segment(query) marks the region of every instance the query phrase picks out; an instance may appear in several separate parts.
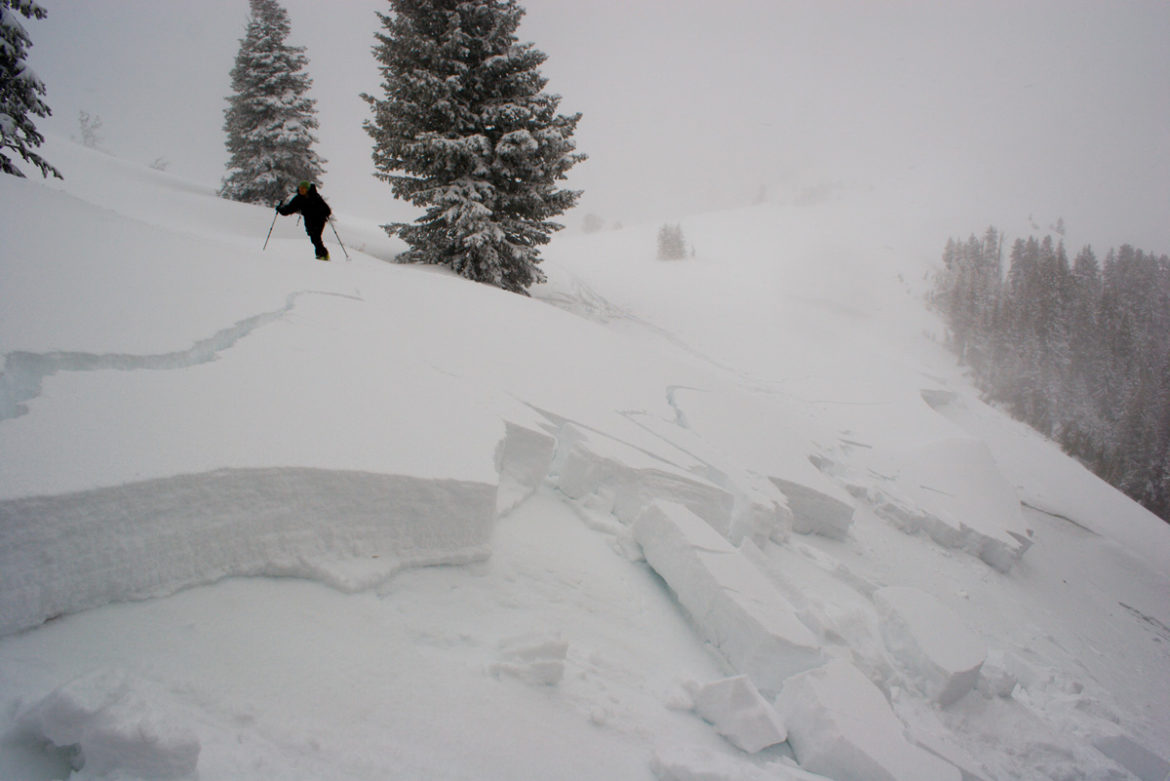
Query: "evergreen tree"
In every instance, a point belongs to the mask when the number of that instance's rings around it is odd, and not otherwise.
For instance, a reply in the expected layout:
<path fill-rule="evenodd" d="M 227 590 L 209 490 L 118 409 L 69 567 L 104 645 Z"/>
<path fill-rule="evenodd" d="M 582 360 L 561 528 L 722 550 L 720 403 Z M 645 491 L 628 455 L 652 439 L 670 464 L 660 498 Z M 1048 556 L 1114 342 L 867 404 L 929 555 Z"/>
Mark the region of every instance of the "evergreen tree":
<path fill-rule="evenodd" d="M 571 167 L 586 157 L 575 152 L 572 137 L 581 115 L 557 115 L 560 97 L 542 92 L 547 82 L 537 70 L 547 57 L 528 43 L 518 43 L 515 33 L 524 11 L 514 0 L 390 0 L 393 14 L 378 13 L 384 30 L 376 34 L 375 54 L 383 79 L 384 99 L 363 95 L 374 115 L 363 125 L 374 141 L 375 176 L 391 185 L 394 195 L 426 210 L 413 224 L 393 223 L 383 227 L 410 245 L 402 261 L 447 265 L 463 277 L 519 293 L 546 278 L 539 268 L 539 250 L 561 226 L 550 219 L 574 206 L 581 193 L 556 187 Z"/>
<path fill-rule="evenodd" d="M 1067 320 L 1070 340 L 1070 372 L 1062 406 L 1064 412 L 1060 440 L 1062 445 L 1068 452 L 1089 462 L 1096 461 L 1097 443 L 1104 441 L 1105 427 L 1095 400 L 1104 393 L 1104 384 L 1109 382 L 1106 357 L 1102 348 L 1099 325 L 1101 294 L 1102 288 L 1100 266 L 1091 247 L 1085 247 L 1075 258 L 1072 269 L 1072 286 Z"/>
<path fill-rule="evenodd" d="M 658 259 L 663 260 L 677 260 L 686 258 L 686 241 L 681 226 L 668 224 L 660 227 L 658 235 Z"/>
<path fill-rule="evenodd" d="M 314 100 L 306 96 L 313 80 L 303 72 L 308 63 L 303 47 L 290 47 L 285 41 L 291 29 L 287 13 L 275 0 L 250 0 L 251 14 L 231 74 L 233 92 L 225 116 L 226 144 L 230 157 L 219 195 L 232 200 L 270 205 L 282 200 L 303 180 L 318 181 L 324 171 L 324 162 L 311 147 L 317 140 L 312 132 L 318 127 Z"/>
<path fill-rule="evenodd" d="M 0 172 L 21 177 L 25 176 L 11 159 L 5 154 L 5 150 L 14 150 L 23 160 L 36 166 L 44 177 L 51 175 L 62 179 L 60 172 L 32 150 L 43 143 L 44 138 L 37 130 L 31 117 L 46 117 L 51 115 L 51 110 L 41 98 L 46 92 L 44 84 L 27 67 L 25 60 L 32 44 L 29 35 L 17 17 L 18 13 L 29 19 L 42 19 L 48 14 L 38 3 L 31 0 L 0 0 Z"/>

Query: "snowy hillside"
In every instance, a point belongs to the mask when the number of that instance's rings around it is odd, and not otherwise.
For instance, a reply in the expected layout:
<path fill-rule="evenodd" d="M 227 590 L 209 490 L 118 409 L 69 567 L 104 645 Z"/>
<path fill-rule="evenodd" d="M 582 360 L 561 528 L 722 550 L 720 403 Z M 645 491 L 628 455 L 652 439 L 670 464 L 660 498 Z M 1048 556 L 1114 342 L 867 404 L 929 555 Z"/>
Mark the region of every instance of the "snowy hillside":
<path fill-rule="evenodd" d="M 939 243 L 881 215 L 879 194 L 844 188 L 814 206 L 784 199 L 683 221 L 694 256 L 674 263 L 654 260 L 655 224 L 557 239 L 545 253 L 549 281 L 530 300 L 424 268 L 386 263 L 400 249 L 373 223 L 338 215 L 350 262 L 327 231 L 333 262 L 320 263 L 293 217 L 280 219 L 264 252 L 271 211 L 217 200 L 209 188 L 57 140 L 44 153 L 67 175 L 63 183 L 0 178 L 0 354 L 0 779 L 542 779 L 723 780 L 1166 779 L 1170 766 L 1170 528 L 1028 431 L 982 403 L 941 345 L 940 326 L 921 301 Z"/>

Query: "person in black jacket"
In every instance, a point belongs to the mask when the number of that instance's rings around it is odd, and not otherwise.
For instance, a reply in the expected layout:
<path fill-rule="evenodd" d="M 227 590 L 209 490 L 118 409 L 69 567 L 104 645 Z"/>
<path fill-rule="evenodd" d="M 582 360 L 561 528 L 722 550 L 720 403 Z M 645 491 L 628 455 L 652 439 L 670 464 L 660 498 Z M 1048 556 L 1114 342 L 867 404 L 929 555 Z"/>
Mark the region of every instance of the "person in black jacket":
<path fill-rule="evenodd" d="M 287 216 L 298 212 L 302 215 L 306 231 L 314 246 L 318 260 L 329 261 L 329 254 L 322 241 L 322 234 L 326 223 L 331 214 L 331 209 L 318 192 L 315 185 L 306 180 L 299 183 L 297 194 L 286 204 L 277 204 L 276 209 L 282 215 Z"/>

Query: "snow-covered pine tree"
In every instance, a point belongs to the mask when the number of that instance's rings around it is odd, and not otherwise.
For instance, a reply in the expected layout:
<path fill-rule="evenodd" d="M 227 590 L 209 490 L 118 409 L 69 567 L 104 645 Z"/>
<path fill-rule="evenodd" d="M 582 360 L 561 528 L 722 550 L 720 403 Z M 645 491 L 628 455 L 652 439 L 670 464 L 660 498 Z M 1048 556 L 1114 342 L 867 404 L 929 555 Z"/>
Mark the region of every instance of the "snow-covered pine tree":
<path fill-rule="evenodd" d="M 232 95 L 225 113 L 226 145 L 230 155 L 220 196 L 236 201 L 272 205 L 288 196 L 301 180 L 318 181 L 324 172 L 324 161 L 311 147 L 317 140 L 313 133 L 318 126 L 315 101 L 307 96 L 313 80 L 303 72 L 308 63 L 303 47 L 292 47 L 285 43 L 291 28 L 286 10 L 274 0 L 250 0 L 250 18 L 231 73 Z"/>
<path fill-rule="evenodd" d="M 576 153 L 572 137 L 581 115 L 558 115 L 560 97 L 542 92 L 547 82 L 537 69 L 548 57 L 529 43 L 519 43 L 515 32 L 525 11 L 513 0 L 390 0 L 392 13 L 378 13 L 384 29 L 376 34 L 375 54 L 383 79 L 381 99 L 363 94 L 374 115 L 363 125 L 373 139 L 376 177 L 390 184 L 395 196 L 426 210 L 415 222 L 384 225 L 389 234 L 401 237 L 410 247 L 400 260 L 445 265 L 466 278 L 524 294 L 531 285 L 545 281 L 538 249 L 562 226 L 550 220 L 575 205 L 581 192 L 557 188 L 557 182 L 586 155 Z"/>
<path fill-rule="evenodd" d="M 658 260 L 677 260 L 686 258 L 686 241 L 680 225 L 663 224 L 660 228 L 658 235 Z"/>
<path fill-rule="evenodd" d="M 60 172 L 32 150 L 43 143 L 44 138 L 36 129 L 32 116 L 46 117 L 51 115 L 51 110 L 41 97 L 46 91 L 44 84 L 26 65 L 27 52 L 32 45 L 30 37 L 16 15 L 18 13 L 30 19 L 42 19 L 48 14 L 38 3 L 31 0 L 0 0 L 0 172 L 21 177 L 25 176 L 3 150 L 13 149 L 23 160 L 38 167 L 44 177 L 51 175 L 62 178 Z"/>

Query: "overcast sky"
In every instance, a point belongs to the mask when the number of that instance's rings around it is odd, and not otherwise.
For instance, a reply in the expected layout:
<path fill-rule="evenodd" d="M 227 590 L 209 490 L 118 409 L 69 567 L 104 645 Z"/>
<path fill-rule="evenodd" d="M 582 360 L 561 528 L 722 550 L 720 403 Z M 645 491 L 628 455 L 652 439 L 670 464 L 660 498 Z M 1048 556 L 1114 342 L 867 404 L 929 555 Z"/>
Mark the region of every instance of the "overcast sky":
<path fill-rule="evenodd" d="M 1105 247 L 1123 242 L 1170 253 L 1170 3 L 1162 0 L 529 0 L 519 35 L 550 55 L 542 70 L 565 113 L 583 112 L 576 141 L 591 160 L 574 168 L 568 185 L 586 191 L 580 208 L 563 219 L 575 229 L 588 211 L 628 223 L 682 218 L 693 212 L 749 204 L 763 186 L 776 201 L 824 185 L 873 191 L 901 215 L 946 207 L 961 234 L 1032 215 L 1043 227 L 1063 216 L 1073 237 Z M 222 125 L 229 71 L 247 20 L 247 0 L 42 0 L 50 19 L 26 24 L 35 42 L 30 63 L 46 83 L 54 115 L 41 129 L 76 136 L 79 110 L 101 115 L 107 150 L 145 163 L 163 155 L 175 173 L 216 186 L 226 161 Z M 386 0 L 283 0 L 292 20 L 291 44 L 306 46 L 321 123 L 319 152 L 329 160 L 323 187 L 340 210 L 389 221 L 413 215 L 371 176 L 370 141 L 360 126 L 369 113 L 358 93 L 379 91 L 379 75 L 370 50 Z"/>

